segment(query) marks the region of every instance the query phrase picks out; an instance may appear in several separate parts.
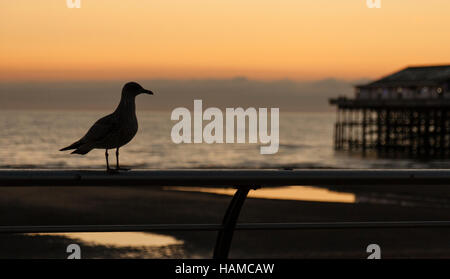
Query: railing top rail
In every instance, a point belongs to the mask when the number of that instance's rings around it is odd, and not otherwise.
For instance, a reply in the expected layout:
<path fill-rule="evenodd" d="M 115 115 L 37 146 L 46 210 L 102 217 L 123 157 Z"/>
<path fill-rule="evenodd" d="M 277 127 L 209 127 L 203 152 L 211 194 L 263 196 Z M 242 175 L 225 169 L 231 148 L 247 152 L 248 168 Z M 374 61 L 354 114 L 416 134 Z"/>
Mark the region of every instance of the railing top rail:
<path fill-rule="evenodd" d="M 390 169 L 363 170 L 359 169 L 306 169 L 284 170 L 215 170 L 208 169 L 194 170 L 184 169 L 182 170 L 136 170 L 114 174 L 109 174 L 102 170 L 0 170 L 0 186 L 221 186 L 225 187 L 254 186 L 277 186 L 300 185 L 324 186 L 343 185 L 450 185 L 450 170 L 444 169 L 416 169 L 412 170 Z"/>
<path fill-rule="evenodd" d="M 169 231 L 218 231 L 224 229 L 223 224 L 135 224 L 133 225 L 55 225 L 51 226 L 47 225 L 37 226 L 0 226 L 0 234 L 5 233 L 44 233 L 89 232 L 116 232 Z M 236 224 L 235 230 L 271 230 L 326 229 L 359 229 L 404 228 L 450 228 L 450 221 L 373 221 L 369 222 L 323 222 L 275 223 L 240 223 Z"/>

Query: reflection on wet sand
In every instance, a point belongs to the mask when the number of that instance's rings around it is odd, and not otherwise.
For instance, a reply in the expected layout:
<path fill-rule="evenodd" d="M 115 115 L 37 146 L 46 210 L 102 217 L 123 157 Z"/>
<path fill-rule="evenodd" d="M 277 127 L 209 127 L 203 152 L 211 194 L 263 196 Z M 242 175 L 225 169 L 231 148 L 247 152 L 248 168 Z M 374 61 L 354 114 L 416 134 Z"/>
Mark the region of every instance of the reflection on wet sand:
<path fill-rule="evenodd" d="M 162 247 L 172 245 L 182 245 L 183 241 L 177 239 L 171 236 L 151 233 L 135 232 L 92 232 L 88 233 L 43 233 L 27 234 L 30 235 L 37 235 L 60 236 L 83 242 L 88 245 L 96 245 L 120 247 Z"/>
<path fill-rule="evenodd" d="M 128 251 L 121 254 L 120 257 L 128 258 L 129 257 L 154 257 L 155 253 L 160 256 L 169 256 L 174 253 L 166 249 L 170 247 L 180 247 L 184 245 L 184 241 L 168 235 L 139 232 L 91 232 L 87 233 L 42 233 L 26 234 L 32 236 L 58 236 L 73 240 L 77 243 L 89 246 L 101 246 L 119 248 L 129 248 L 138 249 L 132 252 Z M 257 189 L 259 190 L 248 193 L 250 198 L 269 199 L 311 201 L 320 202 L 355 203 L 355 195 L 350 193 L 344 193 L 336 192 L 321 188 L 306 186 L 288 186 L 290 187 L 270 188 Z M 200 192 L 227 195 L 234 195 L 235 189 L 195 187 L 165 187 L 164 190 L 179 191 Z M 165 249 L 164 255 L 159 255 L 155 249 Z"/>
<path fill-rule="evenodd" d="M 263 188 L 256 191 L 250 191 L 248 197 L 253 198 L 273 199 L 286 200 L 310 201 L 321 202 L 328 202 L 351 203 L 355 203 L 355 195 L 352 193 L 344 193 L 331 191 L 326 189 L 308 186 L 287 186 L 289 187 L 271 188 Z M 189 187 L 165 187 L 166 190 L 183 191 L 198 192 L 211 193 L 225 195 L 234 195 L 236 189 L 224 188 Z"/>

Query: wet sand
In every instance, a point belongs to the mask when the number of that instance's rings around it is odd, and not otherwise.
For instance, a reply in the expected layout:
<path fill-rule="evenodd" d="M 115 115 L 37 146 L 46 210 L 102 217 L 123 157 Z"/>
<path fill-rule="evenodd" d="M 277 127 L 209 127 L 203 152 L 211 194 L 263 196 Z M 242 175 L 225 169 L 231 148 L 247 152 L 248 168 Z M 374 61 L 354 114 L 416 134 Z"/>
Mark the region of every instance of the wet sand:
<path fill-rule="evenodd" d="M 220 223 L 231 197 L 208 193 L 166 191 L 161 188 L 46 187 L 0 188 L 0 224 L 5 225 L 48 225 L 95 224 L 198 223 Z M 431 257 L 450 258 L 450 229 L 428 229 L 371 229 L 315 230 L 256 231 L 237 231 L 234 236 L 231 253 L 232 258 L 367 258 L 366 246 L 373 243 L 380 244 L 383 258 L 427 258 Z M 309 222 L 332 221 L 450 220 L 450 209 L 430 206 L 407 206 L 388 204 L 311 202 L 261 199 L 250 198 L 246 201 L 239 222 Z M 82 258 L 113 258 L 136 257 L 177 258 L 204 258 L 211 257 L 217 232 L 167 232 L 163 233 L 184 241 L 184 244 L 160 247 L 143 251 L 134 247 L 122 248 L 98 245 L 82 245 Z M 2 234 L 0 238 L 0 258 L 66 258 L 65 247 L 74 241 L 68 238 L 52 236 L 37 236 Z"/>

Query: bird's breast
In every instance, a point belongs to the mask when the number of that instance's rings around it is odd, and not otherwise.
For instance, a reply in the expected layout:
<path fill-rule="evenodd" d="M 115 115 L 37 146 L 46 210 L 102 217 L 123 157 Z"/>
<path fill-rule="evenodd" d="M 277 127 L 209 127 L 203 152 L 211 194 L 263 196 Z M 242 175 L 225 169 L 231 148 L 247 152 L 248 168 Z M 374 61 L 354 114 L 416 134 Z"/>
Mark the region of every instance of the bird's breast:
<path fill-rule="evenodd" d="M 119 133 L 118 141 L 119 141 L 117 145 L 122 146 L 126 144 L 132 140 L 136 134 L 138 130 L 138 124 L 136 116 L 128 118 L 127 119 L 121 122 L 121 125 Z"/>

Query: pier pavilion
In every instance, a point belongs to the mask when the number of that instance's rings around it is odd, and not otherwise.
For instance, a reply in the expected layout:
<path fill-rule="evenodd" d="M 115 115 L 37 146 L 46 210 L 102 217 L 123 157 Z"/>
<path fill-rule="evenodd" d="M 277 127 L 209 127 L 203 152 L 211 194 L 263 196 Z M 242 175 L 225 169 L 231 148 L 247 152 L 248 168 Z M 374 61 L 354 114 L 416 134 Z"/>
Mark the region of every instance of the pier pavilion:
<path fill-rule="evenodd" d="M 367 84 L 355 86 L 355 98 L 340 97 L 329 100 L 331 105 L 337 105 L 337 117 L 334 134 L 334 145 L 336 150 L 352 150 L 365 152 L 371 150 L 375 151 L 381 155 L 394 155 L 401 154 L 413 157 L 427 157 L 450 158 L 450 65 L 433 66 L 409 67 Z"/>

